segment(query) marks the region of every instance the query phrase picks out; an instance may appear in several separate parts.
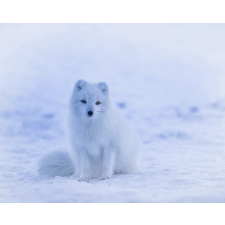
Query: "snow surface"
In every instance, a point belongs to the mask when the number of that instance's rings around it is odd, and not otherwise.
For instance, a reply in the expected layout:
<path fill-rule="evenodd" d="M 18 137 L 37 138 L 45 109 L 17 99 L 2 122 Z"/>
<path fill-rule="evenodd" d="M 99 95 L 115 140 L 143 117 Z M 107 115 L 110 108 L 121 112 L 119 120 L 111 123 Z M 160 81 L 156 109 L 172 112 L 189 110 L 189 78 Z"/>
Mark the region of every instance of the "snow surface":
<path fill-rule="evenodd" d="M 44 24 L 0 24 L 0 31 L 0 137 L 0 202 L 225 202 L 225 63 L 225 24 Z M 139 134 L 143 142 L 140 172 L 134 174 L 114 175 L 112 179 L 102 181 L 78 182 L 70 177 L 47 178 L 38 174 L 38 159 L 54 149 L 65 148 L 66 142 L 64 126 L 68 101 L 74 84 L 79 79 L 96 82 L 104 81 L 108 84 L 112 99 Z"/>

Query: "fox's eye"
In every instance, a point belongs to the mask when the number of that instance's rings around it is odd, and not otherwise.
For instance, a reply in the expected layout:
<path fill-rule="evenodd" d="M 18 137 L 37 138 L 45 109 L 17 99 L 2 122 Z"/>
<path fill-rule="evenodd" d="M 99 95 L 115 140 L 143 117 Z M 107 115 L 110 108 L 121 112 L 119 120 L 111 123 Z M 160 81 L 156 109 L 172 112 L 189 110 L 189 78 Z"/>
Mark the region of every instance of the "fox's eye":
<path fill-rule="evenodd" d="M 96 105 L 99 105 L 101 103 L 98 101 L 97 100 Z"/>
<path fill-rule="evenodd" d="M 86 101 L 85 100 L 81 100 L 82 103 L 86 103 Z"/>

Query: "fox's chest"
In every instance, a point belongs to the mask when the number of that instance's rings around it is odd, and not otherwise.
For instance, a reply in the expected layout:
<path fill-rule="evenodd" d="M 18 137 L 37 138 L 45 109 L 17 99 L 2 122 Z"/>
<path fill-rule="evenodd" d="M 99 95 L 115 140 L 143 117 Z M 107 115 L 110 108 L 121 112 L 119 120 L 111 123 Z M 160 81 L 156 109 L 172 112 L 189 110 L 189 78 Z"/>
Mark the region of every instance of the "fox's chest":
<path fill-rule="evenodd" d="M 79 145 L 79 148 L 84 150 L 88 152 L 90 156 L 95 157 L 97 157 L 102 154 L 102 151 L 109 146 L 113 139 L 112 133 L 108 130 L 101 127 L 89 127 L 84 130 L 80 130 L 80 131 L 75 133 L 74 139 L 76 140 L 77 145 Z"/>
<path fill-rule="evenodd" d="M 86 140 L 83 144 L 84 149 L 89 153 L 89 155 L 95 158 L 100 156 L 104 150 L 105 149 L 109 146 L 110 143 L 108 139 L 103 137 L 104 136 L 96 135 L 91 136 L 91 135 L 84 140 Z"/>

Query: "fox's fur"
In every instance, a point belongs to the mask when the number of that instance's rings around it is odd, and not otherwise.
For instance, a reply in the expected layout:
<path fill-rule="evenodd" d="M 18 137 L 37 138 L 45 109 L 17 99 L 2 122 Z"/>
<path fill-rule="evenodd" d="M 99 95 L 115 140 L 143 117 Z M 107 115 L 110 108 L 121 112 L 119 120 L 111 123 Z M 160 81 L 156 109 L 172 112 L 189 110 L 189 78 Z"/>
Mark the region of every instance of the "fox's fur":
<path fill-rule="evenodd" d="M 39 170 L 41 174 L 52 176 L 68 176 L 74 173 L 74 177 L 80 181 L 87 181 L 90 179 L 98 178 L 103 179 L 111 178 L 113 174 L 128 173 L 132 173 L 138 171 L 138 166 L 141 143 L 137 134 L 130 126 L 124 117 L 120 113 L 118 109 L 111 103 L 108 87 L 106 83 L 89 83 L 83 80 L 79 80 L 75 85 L 72 95 L 70 99 L 68 114 L 68 127 L 70 142 L 70 148 L 68 152 L 58 151 L 53 152 L 41 159 Z"/>

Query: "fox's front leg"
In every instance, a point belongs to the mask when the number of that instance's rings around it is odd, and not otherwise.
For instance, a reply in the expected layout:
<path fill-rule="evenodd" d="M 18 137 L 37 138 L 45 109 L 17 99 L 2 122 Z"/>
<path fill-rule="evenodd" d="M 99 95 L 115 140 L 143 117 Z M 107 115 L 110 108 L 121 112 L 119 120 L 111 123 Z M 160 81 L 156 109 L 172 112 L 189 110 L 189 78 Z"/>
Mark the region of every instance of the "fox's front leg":
<path fill-rule="evenodd" d="M 105 150 L 104 148 L 103 155 L 103 159 L 102 170 L 102 174 L 100 179 L 103 180 L 111 178 L 113 174 L 113 172 L 115 161 L 116 152 L 114 148 L 106 148 Z"/>
<path fill-rule="evenodd" d="M 90 177 L 90 158 L 88 154 L 85 150 L 82 150 L 80 153 L 80 179 L 79 177 L 78 181 L 88 181 Z"/>

